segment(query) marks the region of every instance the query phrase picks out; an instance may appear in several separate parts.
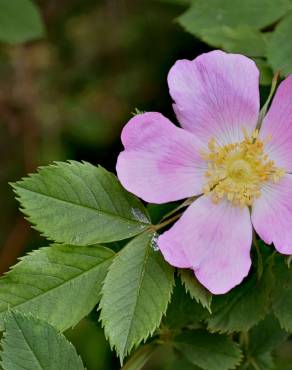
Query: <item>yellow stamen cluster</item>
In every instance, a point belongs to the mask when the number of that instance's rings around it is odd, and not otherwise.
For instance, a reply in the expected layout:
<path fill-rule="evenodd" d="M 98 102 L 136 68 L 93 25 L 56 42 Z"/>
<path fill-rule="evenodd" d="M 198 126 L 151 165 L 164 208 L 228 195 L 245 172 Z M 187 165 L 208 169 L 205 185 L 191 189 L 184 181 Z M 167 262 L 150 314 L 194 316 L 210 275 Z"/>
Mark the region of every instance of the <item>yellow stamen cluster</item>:
<path fill-rule="evenodd" d="M 202 157 L 208 162 L 208 169 L 205 174 L 207 182 L 203 189 L 204 194 L 211 196 L 214 203 L 218 203 L 221 199 L 225 198 L 234 204 L 242 207 L 246 205 L 251 206 L 255 198 L 260 197 L 262 184 L 268 181 L 278 182 L 286 172 L 281 168 L 277 168 L 274 163 L 264 152 L 264 148 L 266 141 L 259 139 L 259 133 L 256 129 L 250 136 L 244 129 L 244 140 L 240 142 L 229 144 L 222 146 L 217 145 L 216 140 L 212 139 L 208 145 L 209 151 L 201 153 Z"/>

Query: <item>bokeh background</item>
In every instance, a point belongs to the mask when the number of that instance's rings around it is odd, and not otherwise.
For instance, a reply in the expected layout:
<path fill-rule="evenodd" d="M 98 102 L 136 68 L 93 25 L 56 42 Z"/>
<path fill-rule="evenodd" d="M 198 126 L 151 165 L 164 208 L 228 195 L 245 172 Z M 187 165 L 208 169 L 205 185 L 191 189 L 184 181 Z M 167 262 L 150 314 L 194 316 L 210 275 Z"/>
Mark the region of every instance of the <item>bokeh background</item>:
<path fill-rule="evenodd" d="M 3 43 L 0 48 L 0 197 L 2 211 L 0 215 L 0 268 L 1 274 L 15 263 L 17 258 L 30 250 L 46 243 L 38 234 L 31 229 L 18 210 L 11 188 L 8 184 L 35 170 L 37 166 L 65 159 L 85 160 L 95 164 L 100 164 L 111 171 L 115 170 L 116 157 L 121 149 L 120 138 L 121 129 L 136 109 L 160 111 L 169 117 L 173 116 L 166 80 L 168 70 L 177 58 L 192 58 L 210 48 L 183 31 L 173 20 L 184 10 L 184 6 L 148 0 L 51 0 L 38 3 L 46 28 L 46 35 L 44 39 L 13 46 Z M 68 334 L 80 353 L 88 370 L 119 369 L 119 363 L 111 353 L 98 324 L 93 314 Z"/>
<path fill-rule="evenodd" d="M 100 164 L 111 171 L 115 170 L 116 157 L 121 149 L 120 138 L 121 129 L 136 109 L 143 111 L 158 111 L 175 121 L 166 80 L 168 71 L 176 60 L 186 58 L 191 59 L 202 53 L 213 49 L 217 41 L 205 43 L 203 37 L 197 37 L 185 31 L 175 19 L 188 8 L 188 1 L 128 0 L 42 0 L 35 2 L 38 6 L 45 25 L 45 37 L 38 40 L 12 45 L 3 41 L 0 45 L 0 202 L 0 273 L 7 271 L 22 254 L 46 243 L 38 234 L 32 230 L 19 212 L 9 183 L 17 180 L 38 167 L 55 161 L 68 159 L 85 160 L 95 164 Z M 67 334 L 81 355 L 88 370 L 119 369 L 119 364 L 106 342 L 95 315 L 91 315 Z M 173 364 L 171 368 L 172 354 L 163 348 L 162 353 L 157 353 L 147 367 L 152 370 L 167 369 L 177 370 Z M 258 55 L 259 42 L 255 41 L 251 52 L 265 72 L 261 93 L 266 96 L 273 72 L 264 64 L 263 51 Z M 238 48 L 238 41 L 242 46 L 250 34 L 244 29 L 233 37 L 225 27 L 226 50 Z M 279 369 L 291 369 L 290 346 L 280 349 L 279 363 L 283 364 Z M 268 38 L 276 23 L 272 22 L 272 26 L 263 29 L 263 35 Z M 212 1 L 214 7 L 216 12 L 216 2 Z"/>

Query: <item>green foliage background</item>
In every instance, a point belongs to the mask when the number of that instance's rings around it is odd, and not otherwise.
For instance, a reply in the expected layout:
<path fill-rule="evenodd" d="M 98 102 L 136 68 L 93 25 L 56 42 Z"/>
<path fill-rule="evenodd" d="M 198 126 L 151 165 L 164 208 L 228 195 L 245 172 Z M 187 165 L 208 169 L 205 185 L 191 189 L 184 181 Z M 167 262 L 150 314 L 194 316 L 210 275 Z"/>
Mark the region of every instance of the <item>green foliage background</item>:
<path fill-rule="evenodd" d="M 64 0 L 60 1 L 0 0 L 0 199 L 2 211 L 0 217 L 0 273 L 15 264 L 17 258 L 47 243 L 23 221 L 8 183 L 36 170 L 37 166 L 67 159 L 88 161 L 114 171 L 116 157 L 121 147 L 119 139 L 120 131 L 135 109 L 159 111 L 174 120 L 166 79 L 168 70 L 177 59 L 192 58 L 213 48 L 242 53 L 254 58 L 262 73 L 262 97 L 267 94 L 273 73 L 280 71 L 282 77 L 292 72 L 292 0 Z M 0 305 L 0 326 L 8 331 L 2 341 L 5 354 L 2 359 L 2 366 L 11 369 L 19 367 L 18 359 L 13 355 L 12 332 L 16 335 L 30 363 L 31 370 L 39 366 L 24 342 L 22 333 L 26 332 L 28 339 L 45 332 L 55 350 L 54 369 L 63 364 L 57 359 L 59 349 L 67 363 L 71 361 L 77 369 L 84 369 L 79 357 L 66 338 L 56 332 L 70 327 L 87 315 L 77 326 L 64 332 L 73 344 L 88 370 L 114 370 L 119 368 L 119 362 L 107 343 L 94 308 L 102 289 L 119 289 L 116 285 L 119 275 L 121 286 L 129 280 L 136 281 L 141 274 L 139 267 L 132 269 L 127 264 L 133 258 L 147 261 L 148 278 L 140 281 L 146 292 L 152 293 L 161 313 L 165 312 L 173 286 L 173 271 L 150 249 L 153 235 L 141 234 L 125 247 L 119 257 L 123 263 L 113 263 L 102 288 L 102 282 L 115 251 L 119 251 L 127 242 L 116 241 L 104 228 L 93 233 L 89 221 L 93 214 L 98 215 L 101 201 L 110 213 L 114 206 L 105 197 L 98 198 L 99 190 L 95 195 L 96 209 L 85 209 L 91 201 L 84 192 L 81 201 L 83 225 L 76 222 L 77 227 L 89 226 L 77 242 L 66 224 L 65 213 L 59 213 L 57 222 L 46 227 L 45 220 L 50 214 L 43 214 L 44 224 L 40 222 L 40 214 L 36 214 L 37 229 L 54 241 L 71 243 L 65 247 L 57 244 L 41 249 L 24 258 L 0 283 L 0 297 L 21 312 L 5 314 L 6 309 Z M 261 321 L 273 301 L 273 311 L 284 328 L 291 331 L 292 316 L 290 310 L 291 273 L 280 259 L 273 275 L 269 261 L 270 252 L 262 245 L 265 271 L 258 283 L 255 271 L 241 290 L 234 290 L 224 297 L 216 297 L 212 303 L 212 317 L 209 313 L 211 300 L 204 288 L 191 282 L 187 272 L 183 271 L 177 276 L 172 301 L 160 329 L 161 337 L 169 338 L 169 328 L 176 334 L 174 347 L 186 356 L 187 360 L 165 345 L 157 349 L 150 343 L 125 366 L 125 370 L 137 370 L 142 363 L 150 358 L 144 368 L 150 370 L 199 370 L 220 370 L 225 366 L 232 368 L 238 364 L 241 354 L 229 337 L 222 333 L 251 329 L 248 345 L 244 336 L 238 339 L 246 350 L 243 354 L 257 363 L 242 364 L 241 370 L 261 369 L 292 370 L 292 342 L 272 314 Z M 109 341 L 119 354 L 126 354 L 138 342 L 142 342 L 146 334 L 153 333 L 159 320 L 151 304 L 145 306 L 143 312 L 136 309 L 139 299 L 134 288 L 125 299 L 104 295 L 100 303 L 102 324 Z M 119 226 L 119 239 L 125 239 L 139 233 L 149 221 L 147 212 L 139 201 L 125 195 L 125 200 L 118 205 L 119 213 L 128 222 Z M 55 312 L 50 294 L 64 298 L 64 291 L 80 289 L 94 279 L 100 283 L 89 296 L 80 294 L 79 301 L 74 303 L 74 293 Z M 35 176 L 15 187 L 16 194 L 29 204 L 31 192 L 41 193 L 40 175 Z M 139 319 L 133 323 L 110 321 L 117 310 L 127 304 Z M 103 170 L 84 163 L 81 169 L 90 189 Z M 70 180 L 77 162 L 49 167 L 39 173 L 48 177 L 59 168 Z M 47 342 L 32 343 L 39 358 L 48 363 L 51 359 L 43 357 Z M 153 221 L 159 214 L 168 212 L 170 205 L 160 208 L 151 205 L 149 212 Z M 127 211 L 129 203 L 143 215 L 143 226 Z M 218 333 L 211 335 L 196 330 L 203 318 L 209 330 Z M 30 287 L 28 296 L 21 300 L 19 282 Z M 127 336 L 113 339 L 111 328 L 108 322 Z M 99 243 L 99 235 L 103 241 L 111 242 L 110 248 L 89 245 Z M 162 283 L 160 289 L 152 285 L 152 276 L 159 276 Z M 40 272 L 41 278 L 33 287 L 29 276 Z M 181 336 L 178 329 L 183 326 L 191 328 L 186 336 Z M 113 186 L 112 192 L 121 190 L 111 179 L 106 186 Z M 40 195 L 41 210 L 51 211 Z M 212 358 L 203 349 L 205 342 L 214 353 Z M 275 366 L 269 352 L 276 347 Z M 38 321 L 29 315 L 34 309 L 38 311 Z M 39 210 L 35 207 L 24 211 L 29 215 Z M 144 247 L 137 252 L 134 244 L 139 242 Z M 81 265 L 83 270 L 77 274 L 74 267 Z M 112 175 L 102 174 L 102 182 Z M 56 283 L 57 278 L 65 279 L 62 284 Z M 145 320 L 145 311 L 153 321 Z M 50 291 L 40 296 L 38 290 Z M 273 340 L 266 340 L 272 332 Z M 63 311 L 68 311 L 63 321 Z M 58 211 L 58 199 L 55 206 Z"/>

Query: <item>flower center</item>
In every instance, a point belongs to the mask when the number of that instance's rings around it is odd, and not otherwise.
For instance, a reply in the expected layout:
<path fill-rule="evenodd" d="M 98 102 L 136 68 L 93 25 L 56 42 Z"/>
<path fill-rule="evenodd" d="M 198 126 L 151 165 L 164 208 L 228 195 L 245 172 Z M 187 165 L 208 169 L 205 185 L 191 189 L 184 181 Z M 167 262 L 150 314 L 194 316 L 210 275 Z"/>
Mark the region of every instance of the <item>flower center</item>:
<path fill-rule="evenodd" d="M 249 136 L 245 129 L 244 132 L 244 141 L 220 146 L 218 146 L 215 139 L 211 139 L 208 145 L 209 151 L 201 153 L 203 159 L 208 162 L 208 169 L 205 174 L 206 178 L 206 183 L 203 189 L 204 195 L 210 195 L 214 203 L 218 203 L 221 199 L 225 198 L 234 204 L 242 207 L 246 205 L 251 206 L 255 198 L 260 197 L 262 185 L 269 181 L 278 182 L 285 173 L 284 169 L 276 167 L 274 163 L 264 152 L 264 147 L 267 140 L 264 141 L 258 138 L 258 130 L 256 130 Z"/>

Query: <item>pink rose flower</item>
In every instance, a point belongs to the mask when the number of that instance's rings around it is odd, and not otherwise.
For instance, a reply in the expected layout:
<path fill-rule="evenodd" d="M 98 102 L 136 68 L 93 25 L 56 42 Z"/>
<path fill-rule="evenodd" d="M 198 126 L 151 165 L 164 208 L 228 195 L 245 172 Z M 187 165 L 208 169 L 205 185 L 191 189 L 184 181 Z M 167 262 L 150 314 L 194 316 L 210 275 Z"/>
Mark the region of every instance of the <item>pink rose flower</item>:
<path fill-rule="evenodd" d="M 169 91 L 174 101 L 173 107 L 182 128 L 177 127 L 161 114 L 152 112 L 137 115 L 131 119 L 123 129 L 121 137 L 125 150 L 118 156 L 117 169 L 118 177 L 125 188 L 148 202 L 163 203 L 198 196 L 181 217 L 170 229 L 159 236 L 158 245 L 165 259 L 173 266 L 192 269 L 200 282 L 214 294 L 222 294 L 239 284 L 248 273 L 251 266 L 250 250 L 252 243 L 252 227 L 267 244 L 274 243 L 275 248 L 282 254 L 292 254 L 292 76 L 287 77 L 280 85 L 259 130 L 257 126 L 259 115 L 259 72 L 254 62 L 245 56 L 225 53 L 221 51 L 213 51 L 202 55 L 193 60 L 178 60 L 168 74 Z"/>

